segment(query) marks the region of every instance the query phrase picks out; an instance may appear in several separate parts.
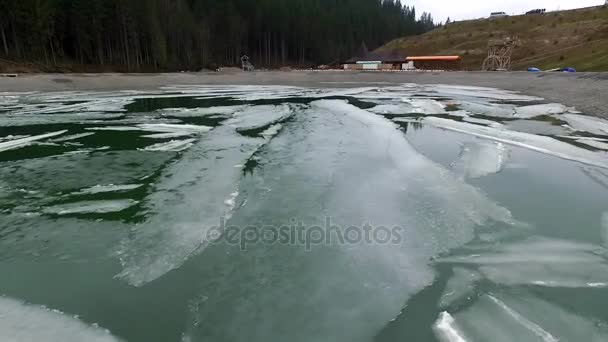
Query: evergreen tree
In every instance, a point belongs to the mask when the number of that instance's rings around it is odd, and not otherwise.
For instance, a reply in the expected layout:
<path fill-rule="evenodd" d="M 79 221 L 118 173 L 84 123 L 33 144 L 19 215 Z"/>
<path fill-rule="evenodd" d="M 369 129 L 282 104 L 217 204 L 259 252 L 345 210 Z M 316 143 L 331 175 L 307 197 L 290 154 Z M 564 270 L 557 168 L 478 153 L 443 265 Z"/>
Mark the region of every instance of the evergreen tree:
<path fill-rule="evenodd" d="M 33 61 L 47 64 L 66 63 L 121 66 L 128 70 L 159 70 L 196 69 L 208 65 L 238 65 L 242 54 L 250 55 L 254 64 L 269 66 L 296 64 L 304 66 L 342 61 L 356 53 L 362 41 L 372 50 L 394 38 L 422 33 L 435 28 L 432 16 L 425 12 L 417 21 L 415 8 L 405 5 L 399 0 L 144 0 L 0 0 L 0 57 L 20 61 Z"/>

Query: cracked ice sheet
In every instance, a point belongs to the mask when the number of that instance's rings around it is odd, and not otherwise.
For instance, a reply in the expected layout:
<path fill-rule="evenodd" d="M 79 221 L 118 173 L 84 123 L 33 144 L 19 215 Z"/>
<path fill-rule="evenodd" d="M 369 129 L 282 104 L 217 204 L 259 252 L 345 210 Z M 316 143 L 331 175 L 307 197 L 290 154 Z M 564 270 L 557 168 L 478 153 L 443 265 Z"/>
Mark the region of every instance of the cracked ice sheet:
<path fill-rule="evenodd" d="M 528 149 L 560 158 L 603 168 L 608 168 L 608 159 L 600 153 L 589 151 L 549 137 L 514 131 L 497 127 L 487 127 L 440 118 L 434 117 L 427 117 L 422 120 L 422 124 L 428 124 L 436 127 L 474 136 Z"/>
<path fill-rule="evenodd" d="M 457 160 L 452 164 L 452 168 L 456 174 L 460 176 L 464 179 L 471 178 L 478 178 L 500 172 L 509 160 L 509 150 L 504 144 L 493 142 L 481 141 L 479 142 L 466 143 L 462 145 L 460 154 Z"/>
<path fill-rule="evenodd" d="M 459 96 L 465 96 L 475 98 L 484 98 L 497 100 L 518 101 L 526 102 L 527 101 L 536 101 L 543 100 L 543 98 L 523 95 L 517 92 L 510 91 L 493 88 L 452 85 L 445 85 L 440 84 L 436 85 L 423 86 L 424 92 L 438 93 L 442 95 Z"/>
<path fill-rule="evenodd" d="M 484 103 L 471 102 L 463 101 L 456 102 L 458 107 L 470 113 L 475 114 L 493 117 L 504 118 L 510 118 L 514 117 L 515 113 L 515 106 L 511 105 Z"/>
<path fill-rule="evenodd" d="M 452 303 L 469 295 L 473 295 L 475 286 L 482 278 L 481 274 L 472 270 L 460 267 L 456 267 L 453 269 L 454 275 L 449 280 L 443 293 L 440 299 L 439 307 L 444 308 L 452 304 Z"/>
<path fill-rule="evenodd" d="M 531 285 L 545 287 L 560 287 L 581 288 L 608 287 L 608 265 L 602 255 L 608 255 L 608 252 L 603 247 L 594 245 L 546 238 L 533 237 L 521 242 L 501 245 L 497 248 L 495 244 L 488 245 L 491 250 L 471 255 L 446 257 L 436 261 L 440 263 L 477 266 L 480 272 L 488 279 L 498 284 L 511 285 Z"/>
<path fill-rule="evenodd" d="M 445 107 L 441 102 L 431 99 L 416 99 L 404 98 L 402 101 L 414 107 L 413 113 L 418 113 L 428 115 L 447 114 Z"/>
<path fill-rule="evenodd" d="M 477 300 L 473 306 L 455 314 L 451 327 L 460 333 L 465 342 L 475 342 L 493 341 L 498 342 L 543 342 L 578 341 L 599 342 L 608 340 L 608 333 L 601 323 L 589 318 L 580 316 L 561 307 L 537 298 L 527 293 L 514 295 L 507 293 L 498 294 L 486 295 Z M 442 339 L 441 341 L 452 342 L 461 340 L 453 339 Z"/>
<path fill-rule="evenodd" d="M 120 340 L 112 335 L 109 331 L 94 325 L 90 325 L 81 321 L 76 317 L 72 317 L 59 311 L 53 310 L 40 306 L 29 305 L 17 300 L 0 296 L 0 340 L 7 342 L 31 342 L 35 341 L 68 342 L 119 342 Z"/>
<path fill-rule="evenodd" d="M 378 105 L 368 110 L 377 114 L 389 115 L 393 115 L 406 114 L 416 113 L 416 108 L 412 104 L 406 103 L 401 103 L 397 104 L 384 104 Z"/>
<path fill-rule="evenodd" d="M 215 129 L 185 152 L 179 161 L 164 171 L 164 175 L 154 187 L 154 191 L 147 198 L 143 205 L 148 212 L 146 221 L 133 228 L 132 237 L 123 241 L 117 252 L 124 269 L 118 276 L 134 286 L 141 286 L 162 276 L 168 272 L 181 266 L 189 257 L 205 248 L 209 242 L 207 234 L 212 227 L 219 225 L 222 217 L 228 219 L 232 213 L 232 208 L 225 203 L 238 189 L 241 170 L 233 165 L 243 165 L 247 160 L 260 146 L 259 140 L 240 136 L 230 127 L 224 126 Z"/>
<path fill-rule="evenodd" d="M 322 100 L 314 103 L 306 115 L 297 116 L 287 130 L 289 134 L 281 134 L 263 148 L 261 173 L 256 185 L 242 190 L 248 192 L 248 204 L 237 211 L 229 224 L 239 227 L 249 224 L 285 224 L 292 218 L 300 218 L 309 225 L 322 224 L 323 216 L 332 217 L 332 224 L 344 228 L 368 221 L 375 225 L 401 225 L 408 228 L 401 243 L 382 245 L 363 243 L 314 246 L 314 253 L 306 252 L 303 246 L 257 244 L 248 246 L 247 253 L 239 252 L 239 246 L 213 246 L 196 261 L 203 263 L 210 258 L 223 267 L 213 267 L 202 282 L 201 299 L 194 308 L 191 328 L 185 333 L 195 341 L 210 338 L 235 341 L 267 341 L 271 339 L 295 341 L 325 340 L 330 341 L 370 341 L 385 324 L 396 316 L 410 297 L 431 283 L 434 275 L 428 260 L 433 256 L 461 245 L 473 238 L 475 228 L 494 220 L 506 225 L 513 223 L 509 211 L 493 202 L 473 187 L 460 181 L 448 171 L 415 151 L 394 123 L 341 101 Z M 275 319 L 260 324 L 259 317 L 271 317 Z M 281 260 L 281 268 L 271 267 L 275 260 Z M 304 289 L 293 286 L 300 283 L 308 284 Z M 230 327 L 222 326 L 219 322 L 230 322 Z M 344 329 L 349 322 L 359 322 Z"/>
<path fill-rule="evenodd" d="M 262 105 L 248 108 L 242 111 L 237 113 L 225 123 L 228 126 L 234 127 L 237 131 L 242 131 L 265 128 L 284 120 L 292 115 L 294 108 L 289 105 L 281 105 L 277 106 L 269 105 Z"/>

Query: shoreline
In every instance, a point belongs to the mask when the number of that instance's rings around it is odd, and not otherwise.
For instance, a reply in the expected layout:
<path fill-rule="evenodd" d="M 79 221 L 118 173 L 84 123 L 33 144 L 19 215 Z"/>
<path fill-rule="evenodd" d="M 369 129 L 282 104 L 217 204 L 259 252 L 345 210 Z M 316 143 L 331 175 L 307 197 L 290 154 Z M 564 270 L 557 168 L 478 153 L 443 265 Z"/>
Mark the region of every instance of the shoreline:
<path fill-rule="evenodd" d="M 250 73 L 231 71 L 220 72 L 135 74 L 130 73 L 120 74 L 115 73 L 99 74 L 23 74 L 14 78 L 0 77 L 0 92 L 16 92 L 39 91 L 47 92 L 66 91 L 154 90 L 164 86 L 175 85 L 278 85 L 308 87 L 341 88 L 359 87 L 371 84 L 386 85 L 403 83 L 442 84 L 489 87 L 515 91 L 574 107 L 585 114 L 608 119 L 608 73 L 595 72 L 583 73 L 539 73 L 517 72 L 364 72 L 342 71 L 261 71 Z"/>

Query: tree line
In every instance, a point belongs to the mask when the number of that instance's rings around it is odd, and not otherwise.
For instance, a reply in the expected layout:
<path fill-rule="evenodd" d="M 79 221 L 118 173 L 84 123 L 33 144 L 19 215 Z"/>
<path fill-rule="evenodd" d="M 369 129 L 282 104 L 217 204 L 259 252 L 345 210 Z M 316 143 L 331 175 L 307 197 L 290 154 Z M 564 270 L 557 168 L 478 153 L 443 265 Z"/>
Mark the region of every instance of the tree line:
<path fill-rule="evenodd" d="M 349 58 L 362 43 L 373 49 L 394 38 L 423 33 L 435 27 L 431 14 L 424 13 L 418 18 L 413 7 L 405 6 L 398 0 L 0 0 L 0 58 L 16 61 L 26 61 L 55 65 L 59 63 L 74 63 L 86 65 L 107 65 L 122 66 L 129 70 L 190 70 L 217 65 L 239 65 L 241 55 L 247 54 L 255 65 L 268 66 L 292 65 L 306 66 L 339 62 Z"/>

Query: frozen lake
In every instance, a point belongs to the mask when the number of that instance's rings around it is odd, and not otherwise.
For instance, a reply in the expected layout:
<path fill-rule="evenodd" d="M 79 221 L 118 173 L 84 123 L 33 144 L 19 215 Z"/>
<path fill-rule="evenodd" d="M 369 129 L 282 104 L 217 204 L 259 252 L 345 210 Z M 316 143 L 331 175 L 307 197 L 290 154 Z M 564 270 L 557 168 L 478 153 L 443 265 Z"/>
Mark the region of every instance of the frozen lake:
<path fill-rule="evenodd" d="M 376 341 L 607 341 L 608 329 L 608 121 L 587 116 L 570 107 L 523 94 L 496 89 L 465 86 L 403 84 L 398 86 L 375 84 L 360 88 L 309 88 L 278 86 L 170 86 L 156 91 L 0 93 L 0 341 L 179 341 Z"/>

